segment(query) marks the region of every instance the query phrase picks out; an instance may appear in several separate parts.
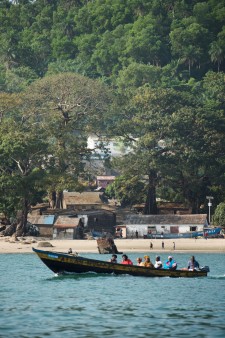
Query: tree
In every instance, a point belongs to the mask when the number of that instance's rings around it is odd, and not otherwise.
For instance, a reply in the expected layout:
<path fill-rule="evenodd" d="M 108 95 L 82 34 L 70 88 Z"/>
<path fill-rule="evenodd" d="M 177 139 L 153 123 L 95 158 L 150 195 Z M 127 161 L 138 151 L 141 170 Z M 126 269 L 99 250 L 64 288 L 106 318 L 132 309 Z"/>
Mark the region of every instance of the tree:
<path fill-rule="evenodd" d="M 35 129 L 30 125 L 24 125 L 10 118 L 4 118 L 0 125 L 0 169 L 1 175 L 0 182 L 1 198 L 0 203 L 1 209 L 8 217 L 17 215 L 17 210 L 21 211 L 17 226 L 16 235 L 21 236 L 24 232 L 24 228 L 27 222 L 27 216 L 31 205 L 37 203 L 44 191 L 43 181 L 46 173 L 43 167 L 44 162 L 43 158 L 47 158 L 47 149 L 45 139 L 39 130 Z"/>
<path fill-rule="evenodd" d="M 203 61 L 206 53 L 205 48 L 208 37 L 208 30 L 199 24 L 195 22 L 194 18 L 190 17 L 182 20 L 180 26 L 175 28 L 170 32 L 170 36 L 172 47 L 172 51 L 173 55 L 179 58 L 182 64 L 188 64 L 189 77 L 191 73 L 191 68 L 195 63 L 200 65 Z"/>
<path fill-rule="evenodd" d="M 217 63 L 217 67 L 218 73 L 220 70 L 220 66 L 224 58 L 224 53 L 222 49 L 217 42 L 216 43 L 215 41 L 211 43 L 209 52 L 211 59 L 211 60 L 213 63 Z"/>
<path fill-rule="evenodd" d="M 62 207 L 62 192 L 65 189 L 81 189 L 79 182 L 79 176 L 83 172 L 85 160 L 87 160 L 91 152 L 87 147 L 88 134 L 102 132 L 105 127 L 104 122 L 105 116 L 110 108 L 112 97 L 110 92 L 103 84 L 98 81 L 94 81 L 77 74 L 63 73 L 63 74 L 47 77 L 34 83 L 29 87 L 24 95 L 24 100 L 21 106 L 24 120 L 34 124 L 36 128 L 40 128 L 47 131 L 46 138 L 50 155 L 48 169 L 51 183 L 49 185 L 49 195 L 57 196 L 57 200 L 52 204 L 56 207 Z"/>
<path fill-rule="evenodd" d="M 221 203 L 217 206 L 213 216 L 213 223 L 215 226 L 224 227 L 225 225 L 225 203 L 223 202 Z"/>
<path fill-rule="evenodd" d="M 145 192 L 145 186 L 144 182 L 140 180 L 138 176 L 130 176 L 122 175 L 118 177 L 117 177 L 113 183 L 107 186 L 105 193 L 110 198 L 114 198 L 120 203 L 122 208 L 123 207 L 130 206 L 130 207 L 136 203 L 141 203 L 143 200 Z"/>

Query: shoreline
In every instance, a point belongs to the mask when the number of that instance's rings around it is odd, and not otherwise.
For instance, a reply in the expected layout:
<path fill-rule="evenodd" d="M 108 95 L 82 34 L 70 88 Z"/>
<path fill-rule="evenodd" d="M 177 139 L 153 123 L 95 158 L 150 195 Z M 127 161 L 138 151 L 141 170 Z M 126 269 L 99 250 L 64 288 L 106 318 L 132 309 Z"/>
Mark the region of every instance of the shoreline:
<path fill-rule="evenodd" d="M 163 240 L 157 239 L 141 239 L 115 239 L 114 242 L 119 252 L 128 253 L 136 252 L 169 253 L 175 252 L 180 253 L 225 253 L 225 239 L 223 238 L 206 239 L 202 238 L 198 239 L 167 239 Z M 74 252 L 83 253 L 98 253 L 97 242 L 96 240 L 54 240 L 46 238 L 25 237 L 17 241 L 13 241 L 11 237 L 0 237 L 0 254 L 21 253 L 33 253 L 32 247 L 45 250 L 54 251 L 67 252 L 70 247 Z M 48 242 L 53 246 L 49 247 L 41 247 L 39 242 Z M 164 249 L 162 249 L 162 240 L 164 243 Z M 149 247 L 152 242 L 153 248 Z M 175 242 L 175 250 L 173 249 L 174 244 Z"/>

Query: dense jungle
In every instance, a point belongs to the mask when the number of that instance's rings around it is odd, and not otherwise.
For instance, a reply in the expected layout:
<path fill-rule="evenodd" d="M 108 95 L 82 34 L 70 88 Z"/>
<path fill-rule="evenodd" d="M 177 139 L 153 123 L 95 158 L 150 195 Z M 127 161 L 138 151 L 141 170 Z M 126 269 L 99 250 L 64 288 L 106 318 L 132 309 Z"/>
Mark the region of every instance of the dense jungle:
<path fill-rule="evenodd" d="M 225 200 L 225 0 L 61 0 L 21 0 L 14 1 L 0 0 L 0 210 L 12 224 L 20 210 L 20 220 L 17 228 L 18 234 L 23 232 L 30 206 L 40 202 L 52 200 L 54 208 L 61 208 L 63 190 L 84 191 L 97 174 L 93 165 L 93 152 L 87 146 L 88 135 L 97 135 L 100 141 L 95 149 L 104 153 L 105 167 L 118 173 L 115 181 L 106 191 L 109 197 L 118 199 L 123 207 L 145 202 L 145 214 L 157 214 L 157 199 L 181 202 L 191 207 L 193 213 L 207 213 L 207 196 L 214 196 L 213 210 Z M 104 142 L 114 139 L 122 140 L 124 146 L 133 149 L 121 158 L 111 159 Z"/>

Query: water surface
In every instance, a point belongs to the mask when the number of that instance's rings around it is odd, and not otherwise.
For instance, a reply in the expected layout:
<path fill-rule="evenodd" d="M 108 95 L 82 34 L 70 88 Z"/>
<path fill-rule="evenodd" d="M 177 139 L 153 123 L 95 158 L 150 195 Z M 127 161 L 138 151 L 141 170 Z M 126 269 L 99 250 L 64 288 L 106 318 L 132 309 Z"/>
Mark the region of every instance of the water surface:
<path fill-rule="evenodd" d="M 225 254 L 210 254 L 196 254 L 197 259 L 201 265 L 210 265 L 209 277 L 188 279 L 184 278 L 150 278 L 142 277 L 87 274 L 70 276 L 55 276 L 39 259 L 35 254 L 0 254 L 0 337 L 25 337 L 29 338 L 48 337 L 62 338 L 71 337 L 85 337 L 89 338 L 106 337 L 225 337 Z M 180 254 L 176 253 L 175 258 L 181 268 L 186 266 L 190 254 Z M 87 257 L 108 260 L 111 255 L 83 254 Z M 128 255 L 135 262 L 137 256 L 144 256 L 143 252 Z M 164 254 L 160 256 L 163 261 L 168 257 Z M 153 260 L 155 255 L 151 254 Z"/>

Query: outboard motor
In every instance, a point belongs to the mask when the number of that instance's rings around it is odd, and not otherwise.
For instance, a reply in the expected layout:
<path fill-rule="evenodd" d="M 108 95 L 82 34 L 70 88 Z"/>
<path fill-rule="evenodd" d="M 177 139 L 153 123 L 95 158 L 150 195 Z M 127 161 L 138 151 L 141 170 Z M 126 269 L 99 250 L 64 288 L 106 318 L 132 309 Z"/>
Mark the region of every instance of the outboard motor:
<path fill-rule="evenodd" d="M 200 268 L 200 271 L 210 272 L 209 266 L 204 266 Z"/>

